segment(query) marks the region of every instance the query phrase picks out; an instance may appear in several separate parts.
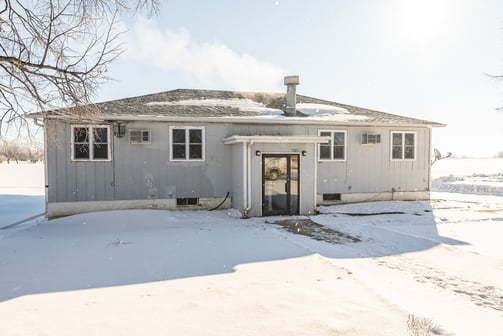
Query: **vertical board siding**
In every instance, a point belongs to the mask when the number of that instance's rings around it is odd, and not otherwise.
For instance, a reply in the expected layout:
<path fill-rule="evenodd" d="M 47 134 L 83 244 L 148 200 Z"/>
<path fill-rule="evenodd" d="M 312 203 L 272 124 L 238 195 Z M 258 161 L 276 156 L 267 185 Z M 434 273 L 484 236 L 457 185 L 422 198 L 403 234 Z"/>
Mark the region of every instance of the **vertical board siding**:
<path fill-rule="evenodd" d="M 265 125 L 249 124 L 190 124 L 205 127 L 205 161 L 170 161 L 169 126 L 190 126 L 178 123 L 130 121 L 126 127 L 126 135 L 122 138 L 112 137 L 112 162 L 71 162 L 71 124 L 50 120 L 47 123 L 48 141 L 47 155 L 48 173 L 48 202 L 59 202 L 114 200 L 141 200 L 154 198 L 165 199 L 181 197 L 224 197 L 228 191 L 239 206 L 244 206 L 242 172 L 243 161 L 241 145 L 224 145 L 221 139 L 233 135 L 317 135 L 320 129 L 347 130 L 347 152 L 346 161 L 322 162 L 310 156 L 302 158 L 302 169 L 307 168 L 308 157 L 317 167 L 317 194 L 336 193 L 390 192 L 393 187 L 396 191 L 414 191 L 427 190 L 429 186 L 431 129 L 425 128 L 358 127 Z M 391 130 L 416 132 L 416 161 L 391 161 L 390 156 Z M 310 153 L 315 148 L 310 146 L 277 144 L 254 144 L 253 149 L 261 148 L 265 152 L 273 150 L 278 152 L 305 149 Z M 151 144 L 129 144 L 129 129 L 151 129 Z M 366 133 L 381 133 L 381 144 L 361 145 L 361 134 Z M 260 181 L 261 168 L 255 165 L 254 181 Z"/>
<path fill-rule="evenodd" d="M 47 147 L 48 181 L 48 202 L 55 202 L 89 201 L 106 200 L 108 195 L 113 194 L 111 177 L 113 172 L 111 162 L 75 162 L 71 161 L 71 124 L 59 121 L 49 120 L 46 124 L 47 139 L 48 143 Z"/>
<path fill-rule="evenodd" d="M 58 195 L 63 194 L 58 188 L 58 164 L 57 160 L 58 144 L 57 140 L 64 141 L 64 134 L 59 134 L 55 123 L 54 122 L 46 121 L 45 126 L 46 137 L 47 141 L 46 148 L 46 156 L 45 161 L 47 172 L 47 181 L 45 181 L 46 185 L 48 186 L 47 191 L 48 195 L 48 202 L 58 202 Z M 64 180 L 61 187 L 64 187 Z M 66 176 L 62 178 L 66 181 Z"/>
<path fill-rule="evenodd" d="M 169 125 L 186 126 L 173 123 L 153 122 L 130 122 L 127 126 L 128 128 L 151 129 L 151 144 L 139 145 L 131 145 L 127 137 L 115 140 L 115 162 L 116 198 L 121 200 L 159 198 L 209 197 L 224 197 L 227 192 L 231 192 L 232 182 L 231 148 L 222 143 L 226 130 L 225 125 L 207 125 L 195 124 L 191 126 L 205 126 L 205 161 L 170 161 Z"/>
<path fill-rule="evenodd" d="M 430 130 L 426 128 L 376 128 L 350 127 L 346 128 L 334 127 L 312 127 L 310 131 L 312 135 L 317 134 L 320 129 L 347 130 L 347 156 L 346 161 L 318 161 L 318 193 L 344 193 L 389 192 L 393 189 L 397 191 L 420 191 L 428 189 L 429 165 L 430 156 L 429 152 Z M 391 130 L 416 132 L 416 159 L 412 161 L 391 161 L 391 134 Z M 363 133 L 376 133 L 381 134 L 381 144 L 361 145 L 361 137 Z"/>

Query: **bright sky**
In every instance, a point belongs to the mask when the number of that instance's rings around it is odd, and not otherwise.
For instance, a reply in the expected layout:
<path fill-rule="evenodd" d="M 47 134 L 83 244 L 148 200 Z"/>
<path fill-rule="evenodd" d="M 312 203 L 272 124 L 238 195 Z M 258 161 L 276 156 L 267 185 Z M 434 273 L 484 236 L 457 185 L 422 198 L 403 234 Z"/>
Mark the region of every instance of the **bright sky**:
<path fill-rule="evenodd" d="M 99 97 L 100 101 L 181 88 L 195 88 L 282 92 L 286 90 L 282 83 L 284 75 L 300 75 L 298 93 L 324 99 L 448 124 L 446 128 L 434 130 L 434 145 L 442 152 L 484 157 L 491 156 L 503 150 L 503 112 L 496 109 L 503 105 L 503 81 L 492 80 L 487 74 L 503 74 L 503 0 L 310 0 L 199 1 L 163 0 L 160 16 L 149 20 L 145 18 L 129 18 L 124 23 L 128 28 L 128 51 L 113 65 L 109 75 L 117 80 L 104 85 Z"/>

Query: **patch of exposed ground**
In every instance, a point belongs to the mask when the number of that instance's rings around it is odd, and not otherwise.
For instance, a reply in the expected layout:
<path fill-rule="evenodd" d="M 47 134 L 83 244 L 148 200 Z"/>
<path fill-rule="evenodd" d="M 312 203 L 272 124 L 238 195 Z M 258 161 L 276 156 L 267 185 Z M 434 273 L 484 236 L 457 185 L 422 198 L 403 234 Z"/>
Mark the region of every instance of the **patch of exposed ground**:
<path fill-rule="evenodd" d="M 405 212 L 393 211 L 391 211 L 389 212 L 368 213 L 357 213 L 339 212 L 335 213 L 338 214 L 352 216 L 358 217 L 359 216 L 367 216 L 386 215 L 405 214 Z"/>
<path fill-rule="evenodd" d="M 287 219 L 283 220 L 278 220 L 271 223 L 280 225 L 283 229 L 291 233 L 306 236 L 318 241 L 323 241 L 332 244 L 340 244 L 361 242 L 361 240 L 357 237 L 326 227 L 315 222 L 310 219 Z"/>

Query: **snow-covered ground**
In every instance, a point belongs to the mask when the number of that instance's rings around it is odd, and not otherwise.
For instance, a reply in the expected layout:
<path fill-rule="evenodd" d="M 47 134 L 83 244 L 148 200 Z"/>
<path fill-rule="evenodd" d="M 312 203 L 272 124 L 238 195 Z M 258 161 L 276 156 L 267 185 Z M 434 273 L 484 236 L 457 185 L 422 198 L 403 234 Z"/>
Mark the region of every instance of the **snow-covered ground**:
<path fill-rule="evenodd" d="M 233 210 L 185 212 L 149 210 L 99 212 L 79 215 L 49 221 L 38 219 L 0 231 L 0 306 L 1 334 L 12 335 L 366 335 L 408 335 L 407 321 L 410 314 L 431 319 L 439 335 L 501 335 L 503 328 L 503 196 L 432 192 L 432 201 L 361 203 L 320 208 L 320 216 L 306 217 L 290 218 L 289 224 L 274 224 L 279 218 L 238 219 Z M 450 172 L 435 173 L 449 163 L 457 169 L 453 176 L 490 175 L 503 173 L 502 165 L 493 171 L 478 164 L 463 171 L 458 160 L 444 160 L 434 164 L 434 177 L 451 176 Z M 19 175 L 22 169 L 4 169 L 7 165 L 0 165 L 0 182 L 11 190 L 16 186 L 7 183 L 30 179 Z M 13 213 L 26 217 L 34 214 L 24 208 L 21 200 L 6 207 L 0 202 L 0 224 Z M 21 187 L 8 195 L 0 184 L 0 198 L 13 194 L 21 199 Z M 40 167 L 28 165 L 25 169 L 37 171 Z M 491 160 L 497 166 L 503 161 Z"/>
<path fill-rule="evenodd" d="M 23 163 L 17 164 L 13 163 L 9 164 L 4 163 L 0 165 L 0 228 L 7 226 L 32 216 L 45 212 L 44 179 L 44 168 L 43 164 L 35 164 Z"/>
<path fill-rule="evenodd" d="M 481 194 L 503 196 L 503 158 L 497 159 L 448 159 L 437 161 L 432 168 L 432 191 L 438 191 L 469 194 Z"/>

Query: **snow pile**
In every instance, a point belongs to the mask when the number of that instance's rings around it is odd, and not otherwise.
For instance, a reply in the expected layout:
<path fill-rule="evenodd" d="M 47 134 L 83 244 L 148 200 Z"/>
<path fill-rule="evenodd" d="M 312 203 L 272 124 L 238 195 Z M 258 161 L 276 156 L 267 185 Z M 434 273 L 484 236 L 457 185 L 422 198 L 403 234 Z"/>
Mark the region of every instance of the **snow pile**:
<path fill-rule="evenodd" d="M 492 195 L 503 196 L 503 159 L 448 159 L 436 162 L 432 168 L 432 174 L 436 177 L 432 179 L 432 190 L 439 192 L 447 192 L 469 194 Z"/>
<path fill-rule="evenodd" d="M 236 108 L 242 111 L 257 112 L 262 113 L 265 115 L 283 115 L 283 111 L 278 109 L 268 108 L 263 103 L 259 103 L 247 98 L 233 98 L 229 99 L 191 99 L 175 101 L 153 102 L 146 103 L 145 105 L 150 106 L 198 106 L 221 107 L 225 107 Z"/>
<path fill-rule="evenodd" d="M 437 178 L 432 180 L 432 191 L 472 194 L 491 195 L 503 196 L 503 173 L 498 174 L 489 175 L 483 174 L 474 174 L 470 176 L 457 176 L 451 175 Z"/>

